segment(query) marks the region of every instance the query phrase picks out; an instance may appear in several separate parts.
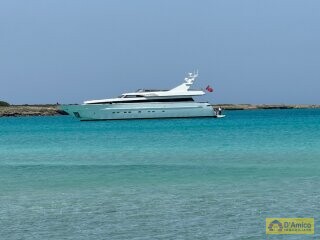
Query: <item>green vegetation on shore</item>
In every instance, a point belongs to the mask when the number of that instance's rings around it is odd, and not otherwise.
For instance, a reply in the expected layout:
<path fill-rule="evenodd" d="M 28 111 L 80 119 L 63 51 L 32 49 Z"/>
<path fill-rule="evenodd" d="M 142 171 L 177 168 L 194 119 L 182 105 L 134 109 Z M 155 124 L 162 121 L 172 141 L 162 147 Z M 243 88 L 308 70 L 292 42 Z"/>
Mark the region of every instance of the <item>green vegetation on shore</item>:
<path fill-rule="evenodd" d="M 49 116 L 62 115 L 66 115 L 66 112 L 59 110 L 58 105 L 11 105 L 7 104 L 1 105 L 0 103 L 0 117 L 8 117 L 13 116 L 11 117 L 26 116 Z M 320 105 L 293 105 L 277 104 L 279 105 L 274 104 L 270 105 L 264 104 L 260 105 L 248 104 L 216 104 L 212 106 L 215 108 L 221 107 L 225 110 L 245 110 L 268 109 L 305 109 L 320 108 Z"/>
<path fill-rule="evenodd" d="M 4 101 L 0 101 L 0 106 L 2 107 L 6 107 L 10 106 L 10 104 Z"/>
<path fill-rule="evenodd" d="M 29 116 L 47 116 L 62 115 L 66 113 L 58 109 L 57 105 L 11 105 L 9 106 L 0 106 L 0 117 L 8 117 Z"/>

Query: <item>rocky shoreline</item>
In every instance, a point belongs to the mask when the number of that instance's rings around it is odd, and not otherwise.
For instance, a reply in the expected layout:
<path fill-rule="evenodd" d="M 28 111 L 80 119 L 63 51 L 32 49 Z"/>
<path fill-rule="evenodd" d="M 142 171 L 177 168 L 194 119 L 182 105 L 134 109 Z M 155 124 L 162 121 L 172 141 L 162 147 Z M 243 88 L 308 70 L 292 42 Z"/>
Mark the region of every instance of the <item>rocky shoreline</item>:
<path fill-rule="evenodd" d="M 10 117 L 29 116 L 49 116 L 64 115 L 68 115 L 63 111 L 59 110 L 57 105 L 10 105 L 12 106 L 0 107 L 0 117 Z"/>
<path fill-rule="evenodd" d="M 30 116 L 50 116 L 67 115 L 67 113 L 58 109 L 58 105 L 13 105 L 9 106 L 0 106 L 0 117 L 9 117 Z M 215 104 L 212 108 L 216 108 L 220 107 L 225 110 L 246 110 L 269 109 L 320 109 L 320 105 L 296 105 L 274 104 L 263 104 L 259 105 L 251 104 Z"/>

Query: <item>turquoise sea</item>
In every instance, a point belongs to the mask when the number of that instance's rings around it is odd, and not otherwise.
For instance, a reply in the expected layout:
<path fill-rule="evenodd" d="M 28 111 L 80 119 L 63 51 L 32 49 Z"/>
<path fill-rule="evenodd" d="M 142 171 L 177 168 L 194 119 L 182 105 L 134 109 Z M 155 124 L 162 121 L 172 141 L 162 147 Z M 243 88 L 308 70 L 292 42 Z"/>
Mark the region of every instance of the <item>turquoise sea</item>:
<path fill-rule="evenodd" d="M 182 119 L 81 122 L 68 116 L 42 117 L 0 118 L 0 239 L 8 240 L 15 239 L 91 239 L 257 239 L 320 239 L 320 110 L 253 110 L 249 111 L 228 111 L 225 119 Z M 271 236 L 265 234 L 265 221 L 266 217 L 315 217 L 315 235 L 304 236 L 294 235 Z"/>

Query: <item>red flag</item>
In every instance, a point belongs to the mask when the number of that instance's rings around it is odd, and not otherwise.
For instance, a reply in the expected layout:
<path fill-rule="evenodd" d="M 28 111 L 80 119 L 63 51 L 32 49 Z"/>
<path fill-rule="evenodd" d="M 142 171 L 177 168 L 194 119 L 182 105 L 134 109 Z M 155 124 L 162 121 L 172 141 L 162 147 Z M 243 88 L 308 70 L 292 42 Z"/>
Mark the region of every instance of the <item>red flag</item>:
<path fill-rule="evenodd" d="M 206 88 L 207 91 L 209 92 L 213 92 L 213 88 L 208 85 Z"/>

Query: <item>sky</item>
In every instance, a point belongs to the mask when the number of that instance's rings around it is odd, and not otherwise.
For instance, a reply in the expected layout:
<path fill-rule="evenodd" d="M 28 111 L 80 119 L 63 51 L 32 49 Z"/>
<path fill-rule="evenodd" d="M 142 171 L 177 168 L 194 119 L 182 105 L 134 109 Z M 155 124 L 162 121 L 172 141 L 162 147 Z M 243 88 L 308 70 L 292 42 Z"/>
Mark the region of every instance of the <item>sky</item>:
<path fill-rule="evenodd" d="M 141 0 L 1 0 L 0 5 L 0 99 L 16 104 L 77 103 L 90 99 L 98 99 L 117 96 L 124 92 L 131 92 L 141 88 L 149 88 L 170 89 L 182 83 L 187 72 L 199 69 L 199 77 L 195 84 L 197 88 L 204 88 L 208 85 L 213 86 L 214 92 L 206 95 L 204 99 L 213 103 L 254 103 L 320 104 L 320 1 L 314 0 Z"/>

